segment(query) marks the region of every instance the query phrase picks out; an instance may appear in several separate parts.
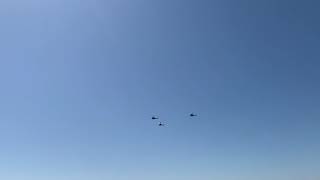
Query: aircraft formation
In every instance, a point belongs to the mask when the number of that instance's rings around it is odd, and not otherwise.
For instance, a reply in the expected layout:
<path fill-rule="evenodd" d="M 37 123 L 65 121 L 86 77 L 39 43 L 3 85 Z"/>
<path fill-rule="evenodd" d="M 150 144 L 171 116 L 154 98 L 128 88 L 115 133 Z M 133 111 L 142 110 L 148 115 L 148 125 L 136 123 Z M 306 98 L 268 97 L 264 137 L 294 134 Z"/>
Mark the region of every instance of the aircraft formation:
<path fill-rule="evenodd" d="M 166 125 L 167 124 L 165 124 L 160 121 L 158 124 L 159 127 L 162 127 Z M 150 118 L 153 120 L 157 120 L 161 118 L 154 116 L 153 116 Z M 199 115 L 192 113 L 188 115 L 191 117 L 195 117 Z"/>

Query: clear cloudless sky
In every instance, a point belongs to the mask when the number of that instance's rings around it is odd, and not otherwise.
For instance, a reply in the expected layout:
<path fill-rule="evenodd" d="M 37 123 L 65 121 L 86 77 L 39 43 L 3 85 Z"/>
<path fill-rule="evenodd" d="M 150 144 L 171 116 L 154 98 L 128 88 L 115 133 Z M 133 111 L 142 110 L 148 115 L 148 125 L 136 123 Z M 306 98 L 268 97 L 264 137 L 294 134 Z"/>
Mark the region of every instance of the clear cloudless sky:
<path fill-rule="evenodd" d="M 211 180 L 318 180 L 320 176 L 320 54 L 320 14 L 318 1 L 278 0 L 76 0 L 1 0 L 0 6 L 0 179 L 9 180 Z M 158 122 L 150 118 L 154 115 L 159 116 L 167 127 L 157 127 Z M 194 118 L 188 116 L 191 111 L 200 115 Z"/>

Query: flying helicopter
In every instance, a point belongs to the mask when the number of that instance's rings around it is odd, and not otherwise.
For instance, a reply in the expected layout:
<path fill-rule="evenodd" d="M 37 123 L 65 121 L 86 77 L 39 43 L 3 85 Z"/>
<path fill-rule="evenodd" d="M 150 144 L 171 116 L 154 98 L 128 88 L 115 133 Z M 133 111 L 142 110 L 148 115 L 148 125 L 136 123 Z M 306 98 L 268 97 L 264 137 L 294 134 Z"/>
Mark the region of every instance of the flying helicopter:
<path fill-rule="evenodd" d="M 166 125 L 161 122 L 159 122 L 158 126 L 164 126 Z"/>
<path fill-rule="evenodd" d="M 190 117 L 193 117 L 198 116 L 196 114 L 192 113 L 191 112 Z"/>
<path fill-rule="evenodd" d="M 158 117 L 152 116 L 151 120 L 152 118 L 153 120 L 160 119 Z"/>

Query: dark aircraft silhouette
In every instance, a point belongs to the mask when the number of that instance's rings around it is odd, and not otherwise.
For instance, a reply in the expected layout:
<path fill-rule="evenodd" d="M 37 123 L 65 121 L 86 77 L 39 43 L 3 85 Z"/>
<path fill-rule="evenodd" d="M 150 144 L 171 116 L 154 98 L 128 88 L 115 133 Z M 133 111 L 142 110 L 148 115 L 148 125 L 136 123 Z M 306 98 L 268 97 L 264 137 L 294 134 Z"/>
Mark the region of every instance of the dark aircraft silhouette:
<path fill-rule="evenodd" d="M 158 126 L 165 126 L 165 124 L 164 124 L 160 122 L 159 122 Z"/>
<path fill-rule="evenodd" d="M 160 119 L 154 116 L 152 118 L 153 120 Z"/>
<path fill-rule="evenodd" d="M 196 114 L 192 113 L 191 112 L 190 116 L 193 117 L 198 116 Z"/>

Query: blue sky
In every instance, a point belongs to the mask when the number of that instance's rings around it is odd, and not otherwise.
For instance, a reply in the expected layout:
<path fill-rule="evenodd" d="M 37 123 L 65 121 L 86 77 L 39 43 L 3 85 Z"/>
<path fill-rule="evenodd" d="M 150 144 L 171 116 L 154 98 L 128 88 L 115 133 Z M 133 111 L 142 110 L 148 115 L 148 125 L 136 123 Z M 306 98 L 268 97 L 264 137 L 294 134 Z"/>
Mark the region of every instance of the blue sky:
<path fill-rule="evenodd" d="M 319 5 L 318 1 L 272 0 L 213 0 L 209 1 L 169 0 L 158 1 L 152 0 L 94 0 L 90 1 L 60 0 L 51 1 L 41 0 L 2 0 L 0 4 L 0 83 L 0 179 L 13 180 L 128 180 L 163 180 L 210 180 L 214 179 L 229 180 L 315 180 L 320 178 L 320 130 L 320 99 L 319 42 L 320 38 Z M 160 116 L 167 125 L 164 129 L 156 126 L 157 122 L 150 119 L 152 115 Z M 187 117 L 191 111 L 200 115 L 195 118 Z"/>

